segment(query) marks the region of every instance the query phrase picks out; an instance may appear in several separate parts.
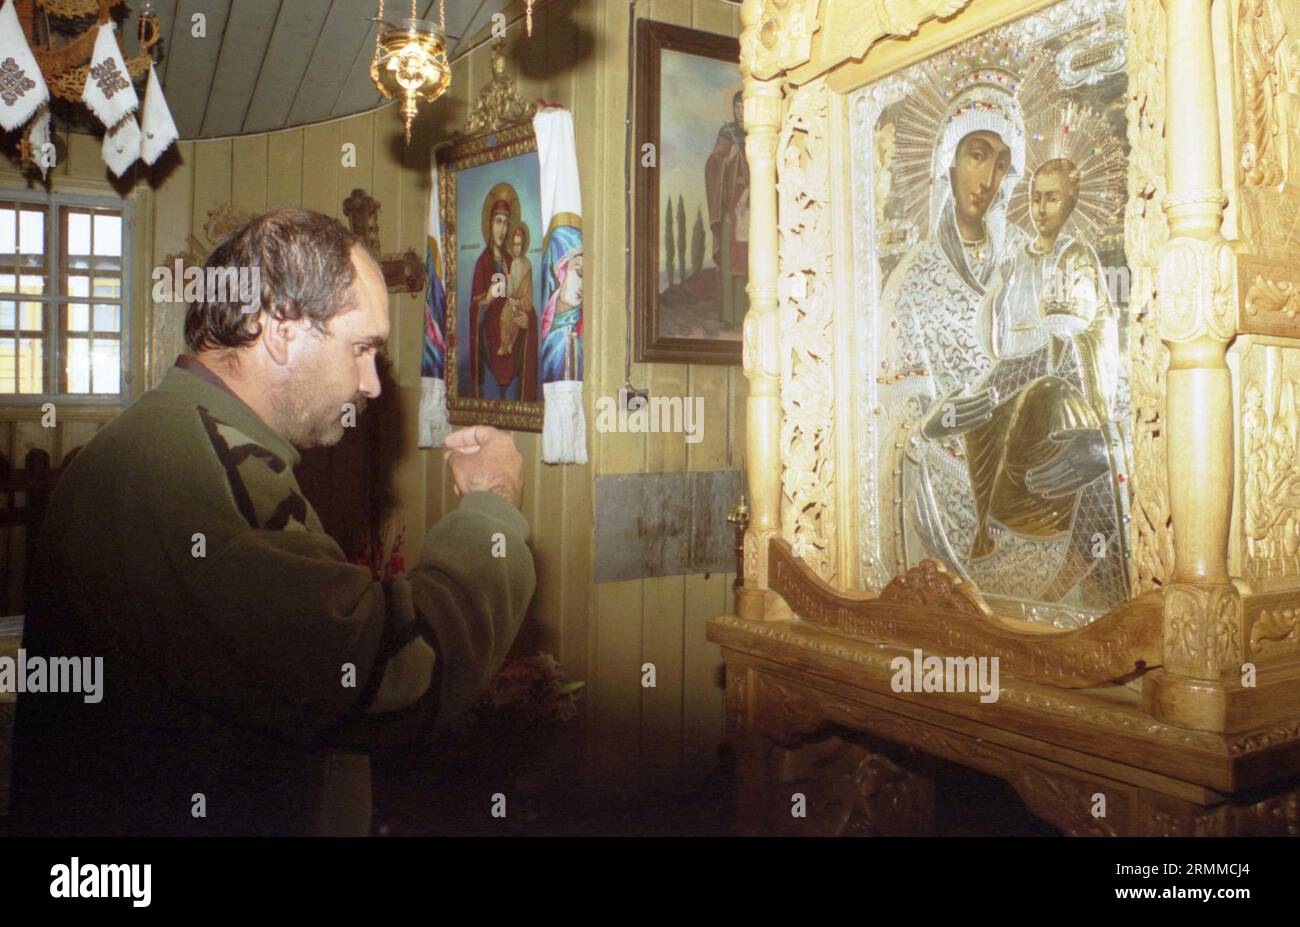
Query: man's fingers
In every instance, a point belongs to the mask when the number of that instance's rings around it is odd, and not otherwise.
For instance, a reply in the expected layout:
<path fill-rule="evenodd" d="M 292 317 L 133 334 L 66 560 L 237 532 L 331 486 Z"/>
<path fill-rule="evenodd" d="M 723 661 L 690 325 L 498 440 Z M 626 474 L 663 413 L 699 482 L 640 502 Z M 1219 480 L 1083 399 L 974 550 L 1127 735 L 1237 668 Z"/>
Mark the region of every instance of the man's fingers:
<path fill-rule="evenodd" d="M 480 443 L 476 437 L 476 430 L 477 426 L 472 427 L 457 429 L 447 435 L 444 440 L 444 447 L 450 449 L 461 448 L 478 445 Z"/>

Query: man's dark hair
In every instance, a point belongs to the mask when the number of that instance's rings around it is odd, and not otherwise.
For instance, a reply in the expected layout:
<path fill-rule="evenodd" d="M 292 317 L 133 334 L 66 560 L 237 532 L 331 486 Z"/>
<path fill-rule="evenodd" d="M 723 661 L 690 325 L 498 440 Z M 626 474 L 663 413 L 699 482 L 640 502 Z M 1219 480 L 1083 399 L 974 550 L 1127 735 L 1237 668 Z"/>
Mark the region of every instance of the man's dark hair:
<path fill-rule="evenodd" d="M 351 249 L 357 239 L 336 220 L 320 213 L 293 208 L 281 208 L 259 215 L 224 239 L 205 262 L 204 273 L 207 280 L 210 268 L 257 268 L 260 285 L 260 305 L 246 309 L 235 286 L 224 301 L 206 301 L 219 293 L 205 292 L 205 299 L 189 306 L 185 324 L 185 341 L 192 351 L 245 348 L 255 342 L 261 333 L 258 308 L 274 319 L 310 319 L 314 328 L 324 335 L 331 317 L 356 307 L 352 286 L 356 276 L 351 260 Z"/>

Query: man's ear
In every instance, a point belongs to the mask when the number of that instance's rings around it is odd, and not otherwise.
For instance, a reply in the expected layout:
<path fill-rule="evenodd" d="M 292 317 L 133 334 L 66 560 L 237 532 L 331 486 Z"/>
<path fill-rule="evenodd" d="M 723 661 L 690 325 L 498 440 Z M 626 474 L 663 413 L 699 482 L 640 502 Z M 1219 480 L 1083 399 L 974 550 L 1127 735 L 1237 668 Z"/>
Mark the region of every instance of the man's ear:
<path fill-rule="evenodd" d="M 291 348 L 295 339 L 302 337 L 304 333 L 304 326 L 310 323 L 304 318 L 295 320 L 284 318 L 276 318 L 265 312 L 263 320 L 262 342 L 268 354 L 277 365 L 284 366 L 288 363 Z"/>

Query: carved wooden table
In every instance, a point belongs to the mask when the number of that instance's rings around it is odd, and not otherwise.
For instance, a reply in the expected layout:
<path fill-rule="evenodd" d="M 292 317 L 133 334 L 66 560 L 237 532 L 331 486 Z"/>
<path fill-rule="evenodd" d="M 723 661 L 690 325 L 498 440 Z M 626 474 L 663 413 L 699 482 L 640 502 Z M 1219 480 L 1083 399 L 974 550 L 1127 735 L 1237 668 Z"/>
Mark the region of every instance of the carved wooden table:
<path fill-rule="evenodd" d="M 1140 694 L 1132 688 L 1061 689 L 1001 675 L 999 700 L 981 704 L 978 693 L 894 693 L 890 660 L 910 651 L 867 643 L 799 621 L 750 621 L 726 615 L 711 621 L 707 637 L 722 646 L 726 667 L 726 717 L 729 738 L 737 754 L 738 822 L 741 833 L 903 835 L 936 834 L 934 780 L 935 763 L 945 759 L 1006 781 L 1034 814 L 1069 835 L 1300 835 L 1300 786 L 1293 731 L 1267 728 L 1225 735 L 1181 728 L 1155 721 L 1140 710 Z"/>

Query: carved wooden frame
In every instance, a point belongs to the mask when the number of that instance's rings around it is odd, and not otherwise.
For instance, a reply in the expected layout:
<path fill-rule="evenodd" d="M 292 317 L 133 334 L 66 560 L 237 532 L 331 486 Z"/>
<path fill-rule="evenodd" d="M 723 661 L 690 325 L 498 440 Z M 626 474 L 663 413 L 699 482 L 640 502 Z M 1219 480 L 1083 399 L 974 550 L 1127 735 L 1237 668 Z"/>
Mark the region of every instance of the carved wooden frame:
<path fill-rule="evenodd" d="M 745 581 L 735 600 L 738 617 L 755 621 L 799 618 L 876 642 L 995 656 L 1018 678 L 1060 686 L 1099 685 L 1141 674 L 1143 709 L 1159 721 L 1217 733 L 1294 715 L 1300 680 L 1300 597 L 1293 586 L 1258 595 L 1230 569 L 1229 538 L 1240 515 L 1233 509 L 1240 399 L 1228 361 L 1239 332 L 1300 338 L 1295 238 L 1263 233 L 1274 187 L 1251 180 L 1263 153 L 1225 165 L 1222 153 L 1271 136 L 1254 123 L 1271 115 L 1237 103 L 1243 86 L 1260 79 L 1258 57 L 1242 47 L 1237 5 L 1199 0 L 1128 0 L 1130 137 L 1134 150 L 1125 223 L 1127 247 L 1138 290 L 1132 340 L 1135 394 L 1134 545 L 1138 567 L 1133 599 L 1079 631 L 1056 633 L 991 615 L 974 593 L 927 564 L 916 568 L 876 595 L 852 591 L 852 514 L 834 477 L 847 471 L 843 377 L 830 343 L 835 313 L 808 306 L 810 289 L 834 294 L 849 273 L 845 197 L 836 192 L 845 157 L 838 132 L 847 91 L 1010 20 L 1044 9 L 1056 0 L 744 0 L 741 63 L 751 182 L 750 307 L 743 328 L 743 364 L 749 384 L 746 462 L 751 517 L 745 539 Z M 1269 695 L 1242 684 L 1246 663 L 1274 672 Z M 814 152 L 807 143 L 819 132 L 830 140 Z M 797 142 L 796 171 L 783 161 Z"/>

